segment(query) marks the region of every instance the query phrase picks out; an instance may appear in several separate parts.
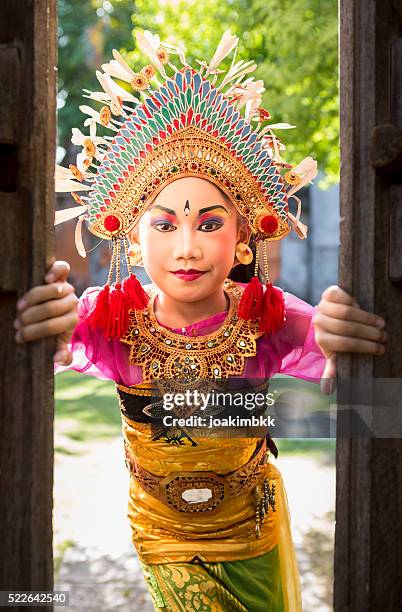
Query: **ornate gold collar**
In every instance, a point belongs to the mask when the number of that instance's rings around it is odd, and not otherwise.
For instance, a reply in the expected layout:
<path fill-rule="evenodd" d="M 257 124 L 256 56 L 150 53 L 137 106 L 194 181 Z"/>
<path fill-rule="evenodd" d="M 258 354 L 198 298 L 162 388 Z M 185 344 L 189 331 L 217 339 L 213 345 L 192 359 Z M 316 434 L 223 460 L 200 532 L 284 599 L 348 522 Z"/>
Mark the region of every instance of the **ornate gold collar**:
<path fill-rule="evenodd" d="M 244 288 L 227 279 L 223 287 L 230 300 L 229 311 L 221 327 L 216 331 L 207 335 L 192 337 L 175 333 L 158 324 L 152 307 L 156 296 L 155 288 L 150 290 L 150 302 L 146 310 L 140 311 L 130 311 L 130 323 L 126 335 L 119 340 L 131 346 L 129 359 L 131 364 L 142 367 L 143 381 L 145 383 L 163 379 L 168 380 L 179 379 L 190 382 L 205 379 L 225 378 L 242 374 L 246 357 L 254 357 L 257 351 L 256 341 L 262 334 L 257 323 L 242 320 L 237 315 L 237 308 Z"/>

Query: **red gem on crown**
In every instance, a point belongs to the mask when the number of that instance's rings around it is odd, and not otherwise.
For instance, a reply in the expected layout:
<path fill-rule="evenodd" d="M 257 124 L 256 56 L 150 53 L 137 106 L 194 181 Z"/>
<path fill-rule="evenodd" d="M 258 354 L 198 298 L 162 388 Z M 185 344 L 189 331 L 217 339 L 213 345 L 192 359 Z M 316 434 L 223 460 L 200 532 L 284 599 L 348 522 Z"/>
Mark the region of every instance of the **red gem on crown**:
<path fill-rule="evenodd" d="M 104 220 L 104 226 L 106 230 L 112 232 L 118 230 L 120 227 L 120 220 L 114 215 L 108 215 Z"/>
<path fill-rule="evenodd" d="M 263 232 L 267 234 L 271 234 L 275 232 L 277 230 L 278 226 L 278 221 L 275 216 L 271 215 L 266 215 L 261 219 L 260 223 L 260 227 Z"/>

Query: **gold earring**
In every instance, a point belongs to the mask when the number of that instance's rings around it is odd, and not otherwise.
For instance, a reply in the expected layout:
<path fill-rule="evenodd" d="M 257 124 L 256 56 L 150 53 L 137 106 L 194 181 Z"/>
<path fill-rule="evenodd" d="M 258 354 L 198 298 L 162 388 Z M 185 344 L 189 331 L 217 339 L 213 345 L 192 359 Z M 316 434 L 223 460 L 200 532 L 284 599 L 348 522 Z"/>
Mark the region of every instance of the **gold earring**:
<path fill-rule="evenodd" d="M 238 261 L 242 264 L 246 265 L 250 264 L 253 260 L 253 254 L 251 248 L 245 243 L 239 242 L 236 246 L 235 254 Z"/>
<path fill-rule="evenodd" d="M 128 255 L 130 259 L 130 266 L 132 267 L 140 264 L 140 263 L 142 259 L 141 253 L 141 249 L 139 243 L 135 242 L 132 242 L 128 250 Z"/>

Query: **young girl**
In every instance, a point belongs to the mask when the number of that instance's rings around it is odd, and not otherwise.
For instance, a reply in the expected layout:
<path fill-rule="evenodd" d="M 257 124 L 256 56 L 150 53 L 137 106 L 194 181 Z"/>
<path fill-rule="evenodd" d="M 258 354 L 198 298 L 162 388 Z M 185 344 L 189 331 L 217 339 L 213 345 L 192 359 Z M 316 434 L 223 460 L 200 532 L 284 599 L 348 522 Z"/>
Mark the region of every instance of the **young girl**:
<path fill-rule="evenodd" d="M 157 610 L 187 610 L 298 611 L 302 607 L 284 488 L 279 471 L 269 460 L 269 453 L 278 454 L 270 438 L 207 436 L 203 431 L 165 425 L 160 401 L 156 403 L 152 384 L 157 382 L 159 398 L 167 388 L 186 389 L 208 380 L 228 380 L 242 390 L 250 390 L 250 380 L 265 383 L 278 372 L 308 380 L 334 378 L 336 352 L 384 353 L 386 338 L 383 319 L 360 309 L 354 298 L 336 286 L 328 287 L 316 308 L 269 283 L 266 241 L 283 238 L 292 226 L 303 238 L 307 228 L 289 212 L 277 141 L 269 128 L 269 142 L 265 142 L 261 120 L 257 132 L 249 130 L 250 122 L 259 109 L 260 84 L 246 104 L 248 125 L 228 105 L 231 97 L 237 107 L 256 82 L 244 80 L 244 64 L 233 64 L 228 74 L 237 79 L 223 97 L 206 79 L 211 74 L 215 85 L 219 62 L 238 42 L 226 32 L 209 65 L 202 63 L 199 73 L 189 67 L 180 51 L 184 68 L 167 79 L 168 53 L 178 50 L 147 33 L 138 41 L 153 63 L 134 74 L 119 56 L 103 68 L 148 94 L 143 105 L 129 109 L 107 75 L 99 75 L 106 92 L 91 95 L 109 105 L 92 115 L 97 122 L 113 113 L 124 121 L 110 124 L 118 132 L 110 143 L 83 138 L 85 167 L 71 169 L 82 184 L 63 176 L 67 189 L 88 189 L 90 198 L 81 200 L 80 213 L 86 210 L 91 231 L 113 241 L 110 275 L 106 287 L 89 288 L 78 301 L 68 280 L 69 264 L 56 261 L 45 276 L 45 285 L 33 288 L 19 301 L 16 340 L 21 343 L 56 334 L 59 346 L 54 360 L 73 369 L 116 382 L 121 411 L 126 460 L 130 472 L 129 517 L 134 542 Z M 122 282 L 121 250 L 138 261 L 140 257 L 153 284 L 142 289 L 132 274 Z M 251 233 L 257 237 L 255 275 L 248 285 L 227 280 L 233 266 L 250 264 L 254 256 L 248 245 Z M 290 191 L 313 175 L 301 165 L 287 174 Z M 151 90 L 156 67 L 167 83 Z M 87 171 L 96 154 L 99 159 L 96 178 Z M 265 274 L 266 287 L 259 282 L 260 271 Z"/>

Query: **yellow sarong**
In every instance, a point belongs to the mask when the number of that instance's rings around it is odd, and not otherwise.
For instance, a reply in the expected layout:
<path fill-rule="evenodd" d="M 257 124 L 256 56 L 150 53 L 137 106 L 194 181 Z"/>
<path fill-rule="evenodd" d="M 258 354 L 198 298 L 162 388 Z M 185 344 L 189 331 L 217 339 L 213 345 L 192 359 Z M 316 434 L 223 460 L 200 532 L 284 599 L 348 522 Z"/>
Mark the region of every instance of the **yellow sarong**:
<path fill-rule="evenodd" d="M 260 538 L 255 536 L 255 510 L 253 493 L 225 499 L 221 502 L 218 513 L 193 513 L 177 511 L 143 489 L 133 476 L 130 480 L 128 515 L 132 532 L 132 539 L 137 551 L 155 603 L 155 607 L 174 611 L 189 610 L 238 610 L 299 612 L 302 608 L 298 572 L 290 529 L 289 514 L 286 494 L 280 472 L 272 463 L 267 462 L 265 477 L 276 478 L 276 511 L 269 513 L 261 529 Z M 153 440 L 150 435 L 150 426 L 133 421 L 122 415 L 123 434 L 125 442 L 142 467 L 158 476 L 189 471 L 209 471 L 222 474 L 232 472 L 246 463 L 254 453 L 257 442 L 255 438 L 196 438 L 196 447 L 185 440 Z M 261 587 L 261 593 L 257 594 L 250 581 L 251 574 Z"/>

